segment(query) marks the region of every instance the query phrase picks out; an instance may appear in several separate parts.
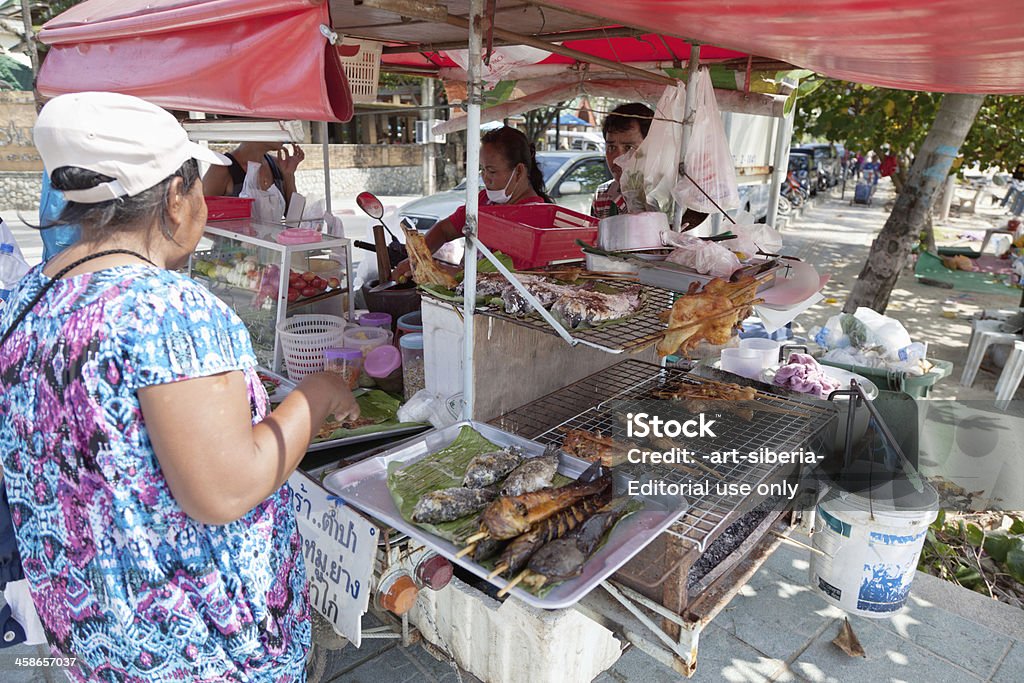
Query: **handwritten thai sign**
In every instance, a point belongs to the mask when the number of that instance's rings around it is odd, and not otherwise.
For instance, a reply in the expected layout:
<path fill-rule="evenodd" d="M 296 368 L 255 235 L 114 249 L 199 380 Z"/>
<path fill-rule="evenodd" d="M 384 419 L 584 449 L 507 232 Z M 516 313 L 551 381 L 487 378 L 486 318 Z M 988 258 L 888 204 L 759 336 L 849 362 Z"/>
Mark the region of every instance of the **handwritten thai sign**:
<path fill-rule="evenodd" d="M 34 146 L 32 133 L 36 118 L 36 109 L 33 97 L 31 92 L 12 91 L 0 94 L 0 171 L 42 171 L 43 167 L 40 155 Z"/>
<path fill-rule="evenodd" d="M 302 550 L 306 568 L 311 605 L 332 624 L 339 634 L 344 636 L 358 648 L 361 643 L 361 617 L 367 610 L 379 532 L 375 526 L 300 471 L 295 471 L 289 479 L 298 527 L 303 540 Z"/>

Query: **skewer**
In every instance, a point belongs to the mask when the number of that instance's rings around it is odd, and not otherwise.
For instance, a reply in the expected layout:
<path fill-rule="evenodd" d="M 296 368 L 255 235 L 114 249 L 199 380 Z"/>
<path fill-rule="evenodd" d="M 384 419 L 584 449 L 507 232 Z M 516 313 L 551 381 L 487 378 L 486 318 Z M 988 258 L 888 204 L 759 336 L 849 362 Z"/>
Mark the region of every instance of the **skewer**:
<path fill-rule="evenodd" d="M 828 554 L 821 550 L 812 546 L 791 538 L 773 529 L 769 529 L 769 533 L 773 534 L 782 540 L 782 541 L 810 551 L 824 557 L 829 557 Z"/>
<path fill-rule="evenodd" d="M 489 531 L 484 530 L 465 539 L 464 541 L 467 545 L 476 543 L 489 537 L 490 535 Z"/>
<path fill-rule="evenodd" d="M 497 593 L 497 597 L 501 598 L 509 592 L 525 578 L 530 573 L 530 569 L 526 569 L 510 581 Z"/>
<path fill-rule="evenodd" d="M 458 559 L 463 557 L 473 552 L 478 544 L 474 543 L 466 546 L 457 553 L 455 557 Z"/>
<path fill-rule="evenodd" d="M 720 480 L 724 479 L 722 475 L 712 468 L 699 460 L 695 459 L 691 459 L 690 463 L 698 467 L 706 473 L 711 475 Z"/>
<path fill-rule="evenodd" d="M 487 576 L 487 579 L 490 580 L 508 569 L 509 567 L 507 563 L 502 563 L 495 567 L 493 571 Z"/>

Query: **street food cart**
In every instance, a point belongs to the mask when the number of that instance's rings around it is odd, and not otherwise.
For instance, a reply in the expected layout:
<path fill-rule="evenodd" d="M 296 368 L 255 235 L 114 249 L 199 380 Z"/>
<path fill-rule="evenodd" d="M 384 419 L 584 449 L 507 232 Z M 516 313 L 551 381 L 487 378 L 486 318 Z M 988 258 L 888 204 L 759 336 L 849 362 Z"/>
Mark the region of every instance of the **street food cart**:
<path fill-rule="evenodd" d="M 797 3 L 802 21 L 793 21 L 793 2 L 730 8 L 632 0 L 598 8 L 582 0 L 527 2 L 464 0 L 444 4 L 420 0 L 264 0 L 168 2 L 85 2 L 47 24 L 40 38 L 52 46 L 38 83 L 44 96 L 88 88 L 136 94 L 171 109 L 324 121 L 347 120 L 353 111 L 336 45 L 351 37 L 384 43 L 383 66 L 399 72 L 445 77 L 459 74 L 444 52 L 468 45 L 466 108 L 467 169 L 478 166 L 480 119 L 495 119 L 583 92 L 640 100 L 710 63 L 731 76 L 734 87 L 719 94 L 723 109 L 777 115 L 776 160 L 786 147 L 788 125 L 780 98 L 759 93 L 758 73 L 784 71 L 793 65 L 885 86 L 997 93 L 1022 89 L 1024 60 L 1004 60 L 998 75 L 989 68 L 984 45 L 1000 33 L 1010 39 L 1010 25 L 965 37 L 970 43 L 940 67 L 920 50 L 934 45 L 953 50 L 945 35 L 963 35 L 952 2 L 915 3 L 918 12 L 858 15 L 857 3 L 827 12 L 810 3 Z M 620 539 L 602 551 L 616 560 L 553 603 L 518 590 L 502 603 L 471 584 L 474 566 L 452 578 L 453 548 L 431 540 L 399 517 L 358 513 L 389 502 L 380 495 L 388 463 L 450 445 L 435 432 L 394 447 L 359 453 L 357 464 L 323 462 L 291 477 L 310 578 L 311 603 L 356 645 L 362 638 L 359 621 L 373 591 L 375 605 L 402 615 L 401 636 L 410 641 L 409 624 L 465 668 L 486 679 L 565 680 L 566 670 L 587 681 L 616 660 L 622 638 L 688 675 L 696 670 L 699 633 L 766 558 L 792 520 L 780 509 L 749 510 L 726 496 L 679 497 L 630 544 Z M 429 301 L 423 314 L 428 339 L 435 335 L 435 360 L 427 365 L 428 386 L 441 386 L 457 418 L 500 445 L 564 445 L 566 430 L 608 430 L 610 400 L 643 400 L 654 389 L 676 391 L 705 381 L 643 355 L 664 331 L 654 308 L 668 306 L 675 294 L 649 286 L 643 311 L 630 324 L 583 333 L 494 311 L 476 311 L 477 255 L 498 263 L 477 239 L 477 195 L 471 182 L 467 191 L 467 247 L 463 307 Z M 750 386 L 760 404 L 775 406 L 768 420 L 726 418 L 737 448 L 799 449 L 834 416 L 781 393 Z M 523 99 L 500 104 L 482 115 L 483 60 L 508 43 L 530 46 L 554 54 L 513 74 L 531 82 Z M 779 468 L 738 465 L 717 470 L 713 478 L 753 487 L 778 483 Z M 904 42 L 904 58 L 865 49 L 864 36 L 899 35 Z M 805 40 L 815 21 L 827 22 L 827 40 Z M 744 52 L 692 46 L 685 41 L 726 43 Z M 563 459 L 559 472 L 579 476 L 575 460 Z M 349 490 L 363 480 L 376 481 L 374 491 Z M 438 352 L 461 347 L 461 362 Z M 786 166 L 777 162 L 771 172 L 777 183 Z M 663 479 L 679 478 L 678 469 L 661 472 Z M 656 495 L 644 510 L 658 512 Z M 514 377 L 515 388 L 496 378 Z"/>

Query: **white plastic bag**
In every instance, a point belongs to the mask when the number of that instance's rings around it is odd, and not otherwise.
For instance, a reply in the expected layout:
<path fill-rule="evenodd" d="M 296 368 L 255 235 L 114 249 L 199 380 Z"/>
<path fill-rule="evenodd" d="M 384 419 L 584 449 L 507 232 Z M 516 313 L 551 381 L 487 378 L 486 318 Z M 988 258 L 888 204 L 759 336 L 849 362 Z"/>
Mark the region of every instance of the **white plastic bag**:
<path fill-rule="evenodd" d="M 615 163 L 623 170 L 619 188 L 626 199 L 629 212 L 636 213 L 667 205 L 678 176 L 678 166 L 682 135 L 682 123 L 685 112 L 685 86 L 680 82 L 675 86 L 667 86 L 655 109 L 655 116 L 647 136 L 634 153 L 621 156 Z"/>
<path fill-rule="evenodd" d="M 483 71 L 483 79 L 488 88 L 492 88 L 507 77 L 512 71 L 519 67 L 535 64 L 549 57 L 551 53 L 545 50 L 528 46 L 495 46 L 492 51 L 489 63 L 479 65 Z M 444 53 L 463 70 L 468 69 L 468 50 L 449 50 Z"/>
<path fill-rule="evenodd" d="M 685 169 L 689 178 L 682 178 L 673 188 L 672 195 L 678 203 L 688 208 L 705 213 L 717 213 L 716 203 L 723 211 L 739 207 L 739 198 L 736 180 L 735 167 L 716 100 L 710 74 L 707 68 L 701 68 L 697 75 L 695 88 L 696 110 L 691 134 L 688 139 L 685 157 Z"/>
<path fill-rule="evenodd" d="M 281 223 L 284 217 L 285 209 L 285 199 L 276 186 L 272 184 L 267 190 L 260 189 L 259 176 L 261 164 L 254 162 L 248 162 L 247 171 L 239 197 L 250 198 L 254 199 L 252 214 L 252 219 L 260 222 Z"/>
<path fill-rule="evenodd" d="M 423 423 L 428 422 L 437 429 L 442 429 L 455 423 L 457 421 L 446 408 L 445 403 L 441 398 L 425 389 L 420 389 L 408 401 L 399 408 L 396 416 L 399 422 L 418 422 Z"/>
<path fill-rule="evenodd" d="M 714 242 L 709 242 L 687 235 L 670 232 L 663 232 L 663 237 L 667 244 L 677 247 L 665 260 L 693 269 L 700 274 L 721 278 L 728 278 L 734 272 L 741 267 L 739 260 L 730 250 Z"/>
<path fill-rule="evenodd" d="M 738 236 L 734 239 L 728 240 L 722 243 L 734 252 L 741 252 L 748 258 L 757 255 L 758 251 L 770 254 L 779 254 L 783 243 L 781 234 L 770 226 L 758 223 L 738 223 L 728 226 L 728 230 Z"/>

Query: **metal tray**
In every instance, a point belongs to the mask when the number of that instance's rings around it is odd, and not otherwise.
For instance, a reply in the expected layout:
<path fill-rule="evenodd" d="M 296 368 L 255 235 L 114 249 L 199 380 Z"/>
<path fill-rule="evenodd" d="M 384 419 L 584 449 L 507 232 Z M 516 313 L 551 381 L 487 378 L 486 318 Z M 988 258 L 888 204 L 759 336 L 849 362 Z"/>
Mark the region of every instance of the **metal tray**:
<path fill-rule="evenodd" d="M 463 426 L 469 426 L 494 444 L 504 447 L 514 445 L 520 447 L 529 458 L 544 453 L 544 446 L 486 424 L 473 421 L 463 421 L 441 430 L 428 433 L 380 456 L 366 460 L 328 475 L 323 483 L 326 488 L 350 504 L 380 521 L 422 542 L 461 567 L 484 579 L 490 572 L 467 557 L 456 559 L 459 547 L 426 531 L 402 517 L 387 487 L 388 465 L 393 462 L 411 464 L 446 447 L 456 439 Z M 610 576 L 686 512 L 688 503 L 680 497 L 663 498 L 640 496 L 635 498 L 643 503 L 643 508 L 625 518 L 614 527 L 607 541 L 585 564 L 581 575 L 558 585 L 544 597 L 539 597 L 515 587 L 510 593 L 527 604 L 544 609 L 559 609 L 572 606 L 600 583 Z M 574 479 L 592 464 L 560 452 L 559 473 Z M 624 490 L 629 477 L 617 472 L 613 476 L 616 495 Z M 509 582 L 497 576 L 489 581 L 500 588 Z"/>
<path fill-rule="evenodd" d="M 307 452 L 315 452 L 332 448 L 350 445 L 405 435 L 409 435 L 421 432 L 430 427 L 425 425 L 406 425 L 392 429 L 384 429 L 374 432 L 313 443 L 307 448 Z M 296 386 L 295 382 L 262 367 L 256 368 L 260 374 L 273 378 L 279 382 L 278 388 L 269 398 L 272 403 L 280 403 Z M 354 393 L 358 398 L 361 390 L 357 389 Z"/>

